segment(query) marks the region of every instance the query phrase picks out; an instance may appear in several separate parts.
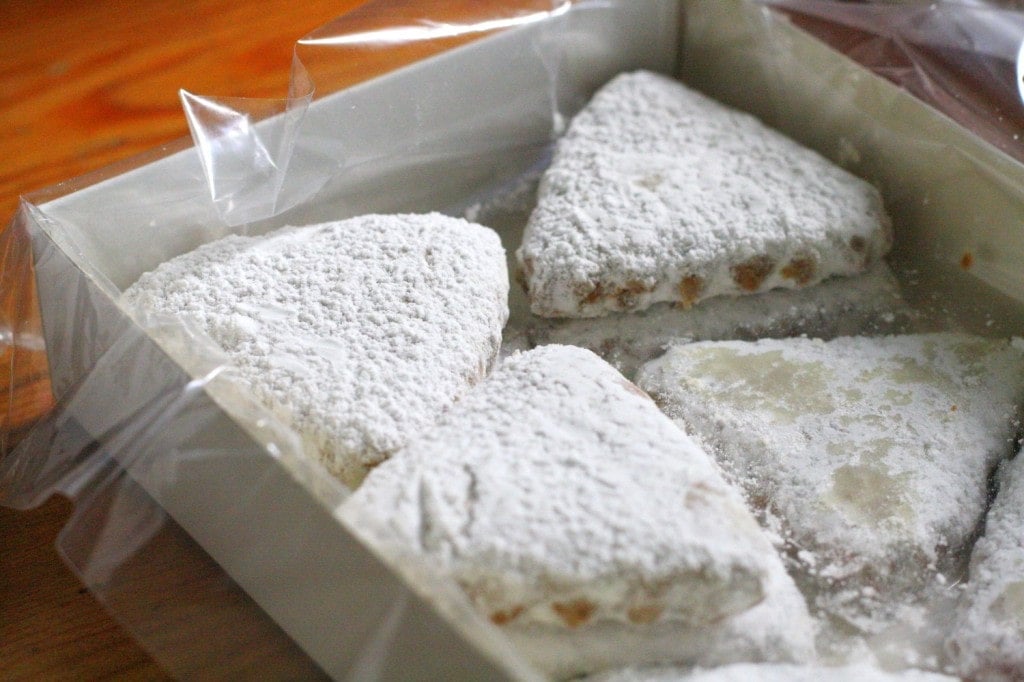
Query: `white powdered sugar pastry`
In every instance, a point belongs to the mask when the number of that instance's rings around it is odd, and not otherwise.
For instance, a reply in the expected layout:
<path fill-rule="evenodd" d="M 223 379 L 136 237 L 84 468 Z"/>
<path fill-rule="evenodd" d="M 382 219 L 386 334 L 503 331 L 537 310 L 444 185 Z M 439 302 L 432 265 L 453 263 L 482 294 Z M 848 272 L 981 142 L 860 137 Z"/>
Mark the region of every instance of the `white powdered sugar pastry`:
<path fill-rule="evenodd" d="M 529 654 L 530 659 L 546 671 L 567 674 L 576 674 L 610 666 L 675 661 L 690 665 L 713 666 L 742 661 L 801 662 L 814 660 L 817 626 L 808 613 L 804 598 L 781 563 L 772 561 L 763 601 L 746 611 L 712 624 L 692 626 L 675 623 L 645 627 L 623 627 L 615 623 L 599 623 L 567 633 L 555 631 L 550 627 L 526 625 L 507 629 L 512 641 Z"/>
<path fill-rule="evenodd" d="M 935 673 L 917 670 L 907 670 L 890 672 L 865 664 L 836 667 L 783 664 L 745 664 L 741 663 L 712 669 L 648 668 L 634 668 L 608 672 L 586 678 L 587 682 L 957 682 L 957 678 Z"/>
<path fill-rule="evenodd" d="M 821 338 L 849 335 L 905 332 L 914 322 L 917 316 L 901 295 L 895 275 L 882 260 L 860 276 L 830 278 L 815 286 L 798 289 L 778 289 L 756 296 L 713 299 L 683 311 L 676 304 L 660 303 L 637 313 L 615 313 L 599 318 L 553 320 L 533 318 L 527 330 L 528 341 L 534 345 L 551 343 L 581 346 L 594 351 L 628 377 L 633 377 L 640 366 L 663 353 L 669 346 L 688 341 L 767 338 L 805 335 Z"/>
<path fill-rule="evenodd" d="M 456 403 L 434 427 L 423 432 L 389 460 L 375 469 L 339 510 L 339 516 L 358 528 L 360 519 L 376 517 L 386 530 L 369 538 L 386 552 L 389 546 L 418 553 L 460 585 L 477 609 L 503 629 L 531 662 L 550 675 L 566 676 L 617 665 L 698 659 L 704 647 L 717 647 L 720 657 L 735 660 L 742 657 L 788 659 L 810 654 L 812 634 L 806 609 L 769 540 L 745 506 L 738 492 L 726 483 L 711 459 L 655 407 L 650 399 L 590 351 L 566 346 L 548 346 L 510 356 L 482 383 Z M 738 619 L 755 617 L 762 607 L 777 620 L 794 617 L 794 634 L 768 633 L 769 627 L 752 624 L 746 641 L 737 637 L 733 651 L 725 637 L 744 628 Z"/>
<path fill-rule="evenodd" d="M 998 493 L 986 519 L 985 534 L 976 543 L 971 556 L 969 574 L 955 626 L 946 647 L 954 668 L 968 679 L 1007 682 L 1024 679 L 1024 451 L 1001 466 Z"/>
<path fill-rule="evenodd" d="M 750 501 L 769 521 L 779 520 L 818 609 L 868 633 L 885 627 L 902 603 L 910 603 L 941 578 L 936 574 L 965 547 L 985 511 L 988 475 L 1011 451 L 1024 385 L 1024 353 L 1009 342 L 947 333 L 872 338 L 844 337 L 829 341 L 800 338 L 781 340 L 703 342 L 675 347 L 640 370 L 638 381 L 672 417 L 678 419 L 746 490 Z"/>
<path fill-rule="evenodd" d="M 124 293 L 124 300 L 152 312 L 175 315 L 195 324 L 226 352 L 255 396 L 297 431 L 331 471 L 351 487 L 359 483 L 367 470 L 390 455 L 487 373 L 497 354 L 508 313 L 508 278 L 505 254 L 497 236 L 488 228 L 438 214 L 422 215 L 371 215 L 318 225 L 284 228 L 262 237 L 230 236 L 173 259 L 144 275 Z"/>
<path fill-rule="evenodd" d="M 517 254 L 535 314 L 547 317 L 594 317 L 613 311 L 639 310 L 658 302 L 678 302 L 687 306 L 712 296 L 748 294 L 776 288 L 812 285 L 829 276 L 858 274 L 889 250 L 892 239 L 890 223 L 875 188 L 744 113 L 730 109 L 663 75 L 638 72 L 620 75 L 607 84 L 572 121 L 542 179 L 537 202 Z"/>

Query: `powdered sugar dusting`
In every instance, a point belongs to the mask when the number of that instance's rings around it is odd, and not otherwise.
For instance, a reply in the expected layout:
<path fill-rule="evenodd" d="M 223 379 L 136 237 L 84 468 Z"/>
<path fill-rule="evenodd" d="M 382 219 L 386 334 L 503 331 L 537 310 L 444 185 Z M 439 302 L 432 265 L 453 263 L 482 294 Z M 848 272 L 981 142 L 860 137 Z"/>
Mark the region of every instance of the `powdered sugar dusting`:
<path fill-rule="evenodd" d="M 510 630 L 537 628 L 584 639 L 593 628 L 613 627 L 639 633 L 706 627 L 713 631 L 717 620 L 747 610 L 765 597 L 769 577 L 783 570 L 772 546 L 735 491 L 726 484 L 708 456 L 661 414 L 649 398 L 589 351 L 565 346 L 549 346 L 511 356 L 483 383 L 458 402 L 441 421 L 371 473 L 340 511 L 341 515 L 377 514 L 394 534 L 454 577 L 481 611 Z M 631 656 L 627 647 L 604 648 L 603 658 Z M 568 662 L 578 672 L 596 664 L 585 657 Z"/>
<path fill-rule="evenodd" d="M 486 228 L 437 214 L 427 215 L 370 216 L 300 228 L 285 228 L 263 237 L 228 237 L 167 262 L 141 278 L 124 293 L 124 300 L 150 311 L 181 316 L 194 323 L 224 349 L 257 398 L 298 431 L 329 468 L 350 485 L 358 484 L 368 468 L 385 458 L 433 420 L 459 395 L 484 375 L 496 356 L 507 315 L 508 278 L 504 252 L 496 235 Z"/>
<path fill-rule="evenodd" d="M 1017 681 L 1024 673 L 1024 456 L 1019 453 L 1013 460 L 1004 464 L 1000 472 L 998 493 L 986 520 L 985 535 L 976 543 L 971 558 L 969 577 L 956 624 L 946 648 L 958 672 L 971 679 Z"/>
<path fill-rule="evenodd" d="M 512 641 L 525 651 L 529 651 L 531 660 L 540 668 L 560 676 L 572 675 L 588 670 L 673 661 L 689 665 L 712 666 L 744 661 L 803 662 L 814 659 L 815 627 L 802 596 L 780 562 L 771 561 L 764 601 L 746 611 L 712 624 L 689 627 L 677 623 L 628 628 L 612 623 L 596 624 L 592 627 L 572 631 L 539 625 L 506 629 Z"/>
<path fill-rule="evenodd" d="M 874 338 L 846 337 L 827 342 L 807 339 L 707 342 L 678 346 L 642 369 L 638 381 L 670 415 L 680 420 L 746 488 L 754 505 L 780 517 L 813 589 L 818 588 L 816 606 L 870 632 L 884 625 L 902 601 L 919 597 L 926 586 L 934 584 L 940 561 L 962 549 L 985 511 L 987 475 L 1009 453 L 1024 388 L 1024 354 L 1006 343 L 955 333 Z"/>
<path fill-rule="evenodd" d="M 956 682 L 956 678 L 934 673 L 912 670 L 890 672 L 865 664 L 840 667 L 806 666 L 787 664 L 737 664 L 709 670 L 689 670 L 674 668 L 625 669 L 587 678 L 588 682 L 807 682 Z"/>
<path fill-rule="evenodd" d="M 546 317 L 590 317 L 616 310 L 638 310 L 660 301 L 676 301 L 688 305 L 710 297 L 809 285 L 832 275 L 858 274 L 891 248 L 891 229 L 876 189 L 746 114 L 728 108 L 662 75 L 639 72 L 617 76 L 574 118 L 542 180 L 537 203 L 517 255 L 528 282 L 533 312 Z"/>

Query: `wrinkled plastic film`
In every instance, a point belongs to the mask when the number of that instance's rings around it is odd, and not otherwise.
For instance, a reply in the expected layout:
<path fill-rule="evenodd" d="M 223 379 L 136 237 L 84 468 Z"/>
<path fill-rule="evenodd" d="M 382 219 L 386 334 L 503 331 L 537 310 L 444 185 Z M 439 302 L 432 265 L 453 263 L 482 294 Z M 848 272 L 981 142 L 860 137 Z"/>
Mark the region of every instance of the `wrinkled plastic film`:
<path fill-rule="evenodd" d="M 320 679 L 326 676 L 245 593 L 133 480 L 122 472 L 119 477 L 111 472 L 105 483 L 71 519 L 58 538 L 57 549 L 106 608 L 160 662 L 163 668 L 182 680 L 213 677 L 295 679 Z M 134 554 L 123 555 L 125 546 L 134 547 Z M 115 565 L 108 557 L 119 557 Z"/>
<path fill-rule="evenodd" d="M 851 3 L 832 0 L 768 0 L 767 4 L 784 11 L 798 24 L 873 72 L 880 75 L 923 100 L 1018 161 L 1024 161 L 1024 72 L 1020 57 L 1024 39 L 1024 13 L 1000 3 L 965 0 L 925 3 Z"/>
<path fill-rule="evenodd" d="M 318 187 L 315 182 L 303 186 L 303 191 L 285 186 L 297 138 L 312 93 L 279 101 L 232 99 L 213 100 L 181 91 L 181 101 L 197 151 L 201 158 L 210 196 L 224 222 L 233 226 L 262 219 L 303 200 Z"/>
<path fill-rule="evenodd" d="M 75 512 L 58 539 L 58 550 L 83 583 L 168 671 L 182 678 L 213 674 L 226 676 L 272 670 L 286 677 L 317 677 L 319 669 L 165 511 L 169 499 L 158 504 L 151 494 L 168 497 L 197 477 L 190 467 L 211 467 L 246 456 L 245 449 L 233 447 L 219 427 L 217 440 L 207 437 L 219 412 L 211 407 L 205 391 L 226 367 L 215 366 L 201 379 L 187 381 L 138 329 L 125 324 L 99 353 L 92 369 L 66 390 L 60 404 L 0 464 L 0 488 L 6 505 L 25 508 L 39 504 L 56 491 L 74 501 Z M 248 486 L 219 510 L 210 496 L 206 511 L 228 525 L 239 522 L 232 514 L 255 514 L 252 497 L 266 475 L 265 470 L 252 476 Z M 73 335 L 83 339 L 102 320 L 86 308 L 80 309 Z M 69 265 L 61 278 L 79 293 L 88 285 L 72 283 L 82 275 Z M 237 474 L 245 468 L 226 466 Z M 43 267 L 54 273 L 52 263 Z"/>
<path fill-rule="evenodd" d="M 445 2 L 437 0 L 401 0 L 384 2 L 371 2 L 315 30 L 298 41 L 295 54 L 315 81 L 319 98 L 388 72 L 398 65 L 407 65 L 495 33 L 541 23 L 550 23 L 553 18 L 566 14 L 573 3 L 560 0 L 515 0 L 498 7 L 468 0 Z"/>
<path fill-rule="evenodd" d="M 93 442 L 83 450 L 74 450 L 74 438 L 89 439 L 74 424 L 63 424 L 53 434 L 64 441 L 52 444 L 51 453 L 72 452 L 86 456 L 77 475 L 64 477 L 64 493 L 75 500 L 75 511 L 57 539 L 57 551 L 108 611 L 171 673 L 181 678 L 271 675 L 276 678 L 319 679 L 324 674 L 279 628 L 126 471 L 123 465 Z"/>
<path fill-rule="evenodd" d="M 5 229 L 0 229 L 0 391 L 0 457 L 31 428 L 32 424 L 52 403 L 44 340 L 39 321 L 31 247 L 24 223 L 24 215 L 19 212 Z"/>
<path fill-rule="evenodd" d="M 464 139 L 467 151 L 486 141 L 498 146 L 505 144 L 495 133 L 499 122 L 493 117 L 445 116 L 448 129 L 438 129 L 432 103 L 442 98 L 412 94 L 393 99 L 380 125 L 395 130 L 423 130 L 423 135 L 403 138 L 404 148 L 366 146 L 361 125 L 349 125 L 347 118 L 363 116 L 359 109 L 337 112 L 328 120 L 307 120 L 310 102 L 354 85 L 353 65 L 358 65 L 360 80 L 398 64 L 409 64 L 494 33 L 542 24 L 545 30 L 557 30 L 557 19 L 569 12 L 569 0 L 520 0 L 497 7 L 479 3 L 403 2 L 371 2 L 311 33 L 296 44 L 288 98 L 277 100 L 212 98 L 182 91 L 182 103 L 201 162 L 211 200 L 224 224 L 234 227 L 272 218 L 309 200 L 316 192 L 330 192 L 330 182 L 402 153 L 412 163 L 453 153 L 442 142 L 454 135 Z M 510 72 L 532 77 L 526 70 L 534 60 L 550 75 L 551 94 L 546 107 L 538 109 L 535 102 L 509 102 L 507 107 L 539 116 L 538 127 L 552 130 L 552 117 L 562 118 L 556 89 L 559 55 L 558 42 L 539 37 L 521 63 L 510 63 Z M 471 98 L 478 82 L 494 79 L 495 72 L 470 65 L 457 81 L 436 81 L 432 89 L 458 91 Z"/>

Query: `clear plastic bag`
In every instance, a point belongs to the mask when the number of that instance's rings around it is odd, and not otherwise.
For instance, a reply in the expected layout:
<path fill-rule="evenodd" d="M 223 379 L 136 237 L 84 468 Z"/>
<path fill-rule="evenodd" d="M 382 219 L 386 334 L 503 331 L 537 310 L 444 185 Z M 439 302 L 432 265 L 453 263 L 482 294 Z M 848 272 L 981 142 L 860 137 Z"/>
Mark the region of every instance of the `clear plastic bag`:
<path fill-rule="evenodd" d="M 1020 165 L 1018 76 L 1004 69 L 1021 14 L 959 2 L 899 6 L 789 0 L 716 2 L 523 0 L 496 12 L 492 4 L 409 1 L 370 3 L 298 41 L 289 96 L 281 100 L 231 100 L 181 93 L 193 140 L 33 197 L 0 236 L 0 291 L 26 302 L 38 282 L 44 328 L 21 306 L 0 328 L 18 366 L 39 352 L 44 329 L 57 407 L 16 446 L 0 441 L 0 504 L 26 509 L 59 492 L 75 502 L 76 513 L 58 541 L 59 550 L 82 580 L 171 673 L 187 678 L 212 669 L 245 675 L 277 660 L 284 676 L 529 678 L 533 676 L 492 625 L 479 618 L 429 566 L 378 557 L 332 517 L 347 491 L 304 453 L 302 439 L 251 400 L 211 341 L 174 319 L 155 319 L 121 306 L 120 293 L 140 275 L 164 261 L 227 234 L 262 234 L 285 224 L 304 224 L 376 211 L 439 210 L 455 215 L 518 189 L 546 163 L 552 141 L 593 91 L 617 72 L 640 67 L 678 73 L 722 99 L 743 106 L 882 186 L 905 230 L 902 247 L 911 261 L 921 254 L 956 269 L 966 251 L 976 255 L 972 274 L 1016 300 L 1024 300 L 1024 239 L 1019 234 L 1024 174 Z M 968 126 L 960 129 L 790 28 L 781 10 L 801 26 L 837 41 L 843 51 Z M 167 569 L 178 558 L 205 577 L 194 585 L 165 584 L 192 568 Z M 988 217 L 964 227 L 974 201 L 986 202 Z M 9 426 L 21 426 L 9 393 L 0 399 Z M 974 133 L 1002 150 L 994 154 Z M 385 65 L 407 64 L 392 74 Z"/>
<path fill-rule="evenodd" d="M 830 0 L 769 0 L 768 4 L 786 12 L 794 22 L 872 71 L 910 92 L 1019 161 L 1024 161 L 1024 106 L 1021 49 L 1024 39 L 1024 12 L 1010 4 L 979 0 L 948 0 L 937 2 L 853 3 Z"/>
<path fill-rule="evenodd" d="M 546 107 L 534 102 L 509 102 L 501 104 L 535 116 L 538 128 L 552 128 L 550 117 L 561 115 L 558 88 L 559 51 L 550 34 L 561 29 L 559 18 L 567 13 L 571 3 L 546 0 L 512 2 L 496 16 L 494 7 L 482 4 L 426 2 L 370 3 L 298 40 L 292 65 L 289 95 L 283 100 L 214 99 L 182 91 L 182 104 L 200 157 L 210 196 L 221 220 L 232 227 L 274 217 L 302 203 L 336 179 L 369 164 L 401 154 L 429 159 L 442 152 L 439 141 L 458 135 L 471 150 L 482 144 L 502 145 L 501 138 L 494 138 L 495 122 L 486 117 L 445 117 L 449 126 L 418 137 L 403 151 L 378 144 L 367 148 L 363 136 L 350 134 L 364 126 L 348 124 L 346 116 L 361 117 L 362 111 L 339 112 L 329 121 L 307 119 L 310 103 L 352 85 L 351 64 L 365 62 L 386 53 L 387 64 L 411 62 L 494 33 L 535 24 L 543 26 L 528 54 L 518 55 L 508 68 L 524 77 L 534 77 L 539 67 L 550 75 L 550 101 Z M 460 79 L 433 83 L 434 92 L 393 99 L 380 126 L 395 129 L 426 129 L 425 121 L 434 120 L 433 103 L 457 95 L 469 98 L 493 74 L 470 68 Z M 361 65 L 361 78 L 374 70 Z"/>

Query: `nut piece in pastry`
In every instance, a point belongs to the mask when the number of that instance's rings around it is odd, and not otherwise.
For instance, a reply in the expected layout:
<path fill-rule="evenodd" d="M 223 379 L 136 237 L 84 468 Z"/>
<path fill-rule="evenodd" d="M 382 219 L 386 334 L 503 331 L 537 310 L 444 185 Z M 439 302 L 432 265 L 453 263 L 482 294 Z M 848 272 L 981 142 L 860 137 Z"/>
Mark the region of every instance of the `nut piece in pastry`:
<path fill-rule="evenodd" d="M 895 276 L 884 262 L 878 262 L 862 275 L 830 278 L 817 285 L 799 289 L 777 289 L 755 297 L 718 297 L 684 311 L 675 304 L 660 303 L 637 313 L 615 313 L 600 318 L 551 320 L 533 317 L 527 332 L 529 341 L 537 345 L 548 343 L 575 345 L 591 349 L 631 379 L 643 364 L 662 354 L 669 346 L 690 341 L 771 338 L 805 335 L 822 338 L 845 335 L 907 332 L 918 316 L 902 297 Z"/>

